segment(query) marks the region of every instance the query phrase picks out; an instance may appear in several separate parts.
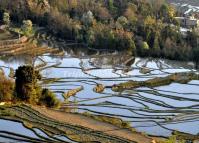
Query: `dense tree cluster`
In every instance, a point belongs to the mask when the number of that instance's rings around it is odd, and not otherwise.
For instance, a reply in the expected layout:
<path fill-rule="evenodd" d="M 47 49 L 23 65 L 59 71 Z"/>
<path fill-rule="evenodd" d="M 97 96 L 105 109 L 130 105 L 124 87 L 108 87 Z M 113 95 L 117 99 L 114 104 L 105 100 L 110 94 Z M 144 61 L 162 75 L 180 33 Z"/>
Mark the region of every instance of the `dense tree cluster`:
<path fill-rule="evenodd" d="M 55 107 L 59 105 L 59 101 L 56 98 L 55 94 L 50 91 L 47 89 L 42 89 L 40 85 L 38 83 L 39 80 L 41 80 L 41 76 L 39 72 L 40 71 L 35 70 L 32 66 L 21 66 L 16 70 L 15 77 L 16 77 L 15 84 L 15 89 L 16 93 L 15 100 L 23 101 L 29 103 L 34 104 L 38 104 L 45 105 L 49 107 Z"/>
<path fill-rule="evenodd" d="M 73 40 L 76 42 L 81 42 L 87 44 L 90 48 L 107 49 L 128 50 L 133 54 L 137 53 L 140 56 L 145 56 L 164 57 L 172 59 L 185 60 L 194 60 L 198 58 L 192 55 L 194 55 L 193 51 L 198 52 L 198 42 L 192 42 L 198 38 L 192 36 L 196 33 L 191 32 L 185 37 L 180 33 L 179 24 L 175 19 L 176 13 L 175 8 L 170 5 L 163 0 L 17 0 L 13 1 L 9 0 L 0 0 L 0 16 L 5 12 L 9 12 L 12 20 L 20 24 L 23 20 L 30 19 L 34 23 L 46 27 L 54 34 L 66 40 Z"/>
<path fill-rule="evenodd" d="M 60 103 L 60 102 L 56 97 L 56 96 L 53 92 L 48 89 L 42 89 L 41 85 L 38 83 L 41 78 L 40 72 L 36 70 L 31 66 L 25 65 L 27 66 L 22 66 L 17 69 L 15 73 L 15 78 L 16 76 L 15 83 L 14 80 L 9 78 L 4 75 L 3 69 L 0 69 L 0 102 L 23 102 L 31 104 L 43 105 L 49 107 L 58 107 Z"/>
<path fill-rule="evenodd" d="M 32 102 L 34 102 L 39 99 L 39 92 L 41 92 L 37 90 L 39 90 L 39 85 L 37 83 L 41 78 L 41 76 L 38 71 L 34 70 L 32 66 L 22 66 L 17 69 L 15 74 L 16 80 L 15 84 L 16 92 L 17 99 L 19 99 L 23 101 Z"/>

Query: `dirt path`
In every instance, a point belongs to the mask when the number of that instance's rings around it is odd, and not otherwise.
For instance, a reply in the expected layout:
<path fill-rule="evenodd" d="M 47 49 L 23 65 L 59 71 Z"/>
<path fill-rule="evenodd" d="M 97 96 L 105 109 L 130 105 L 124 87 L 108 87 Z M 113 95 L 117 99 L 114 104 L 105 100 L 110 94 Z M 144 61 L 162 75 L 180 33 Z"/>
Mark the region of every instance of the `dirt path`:
<path fill-rule="evenodd" d="M 54 110 L 50 109 L 43 108 L 39 107 L 33 107 L 33 109 L 37 110 L 37 111 L 46 116 L 55 120 L 69 124 L 81 126 L 92 129 L 92 130 L 101 131 L 107 134 L 116 136 L 120 137 L 137 142 L 138 143 L 152 143 L 154 142 L 152 138 L 146 136 L 136 132 L 132 133 L 132 132 L 126 129 L 122 129 L 113 125 L 99 121 L 96 120 L 79 114 L 68 113 Z"/>

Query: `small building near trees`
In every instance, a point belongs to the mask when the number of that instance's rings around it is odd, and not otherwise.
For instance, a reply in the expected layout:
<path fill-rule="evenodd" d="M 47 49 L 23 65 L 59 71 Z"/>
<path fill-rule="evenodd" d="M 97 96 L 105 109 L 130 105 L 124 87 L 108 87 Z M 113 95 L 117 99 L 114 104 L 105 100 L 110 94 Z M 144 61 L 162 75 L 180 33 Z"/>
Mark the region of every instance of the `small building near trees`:
<path fill-rule="evenodd" d="M 184 17 L 175 17 L 175 18 L 179 23 L 182 27 L 191 28 L 199 27 L 199 19 L 197 19 L 193 16 L 188 16 Z"/>

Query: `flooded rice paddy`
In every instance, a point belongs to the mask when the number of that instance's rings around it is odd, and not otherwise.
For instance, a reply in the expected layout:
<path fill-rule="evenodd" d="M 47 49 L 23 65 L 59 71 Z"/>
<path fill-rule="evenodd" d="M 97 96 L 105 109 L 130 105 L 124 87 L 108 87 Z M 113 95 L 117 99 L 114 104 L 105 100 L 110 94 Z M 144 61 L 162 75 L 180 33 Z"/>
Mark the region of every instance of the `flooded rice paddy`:
<path fill-rule="evenodd" d="M 44 79 L 51 79 L 53 82 L 41 85 L 55 92 L 60 100 L 65 101 L 62 109 L 66 108 L 70 108 L 72 112 L 77 112 L 82 113 L 87 112 L 92 114 L 103 115 L 118 117 L 130 122 L 132 127 L 136 128 L 137 131 L 144 132 L 151 135 L 160 136 L 170 136 L 172 132 L 176 130 L 181 132 L 198 135 L 199 131 L 199 81 L 192 81 L 186 84 L 173 83 L 169 85 L 151 88 L 145 87 L 129 90 L 125 90 L 121 92 L 113 92 L 110 87 L 115 84 L 117 84 L 131 80 L 139 81 L 143 81 L 157 77 L 164 77 L 176 72 L 197 72 L 191 63 L 148 58 L 137 58 L 129 60 L 129 57 L 124 53 L 101 53 L 89 54 L 81 50 L 76 52 L 69 50 L 64 56 L 58 57 L 50 55 L 44 55 L 36 58 L 35 65 L 44 65 L 39 68 L 41 71 Z M 6 74 L 10 75 L 10 68 L 16 70 L 17 66 L 32 62 L 27 58 L 17 58 L 11 57 L 0 61 L 0 65 Z M 83 91 L 78 92 L 75 96 L 65 100 L 62 95 L 66 92 L 83 86 Z M 32 132 L 27 130 L 20 125 L 17 124 L 12 127 L 19 129 L 21 134 L 33 137 L 36 135 Z M 9 132 L 12 128 L 8 128 L 7 125 L 13 124 L 9 121 L 0 120 L 1 130 Z M 102 93 L 97 93 L 93 90 L 99 83 L 106 87 Z M 148 71 L 146 73 L 142 72 L 142 68 Z M 37 132 L 43 132 L 34 130 Z"/>
<path fill-rule="evenodd" d="M 6 120 L 0 119 L 0 127 L 1 125 L 0 134 L 0 141 L 3 142 L 11 142 L 15 143 L 17 142 L 21 143 L 32 142 L 53 142 L 66 142 L 75 143 L 75 142 L 69 139 L 65 136 L 61 135 L 57 135 L 51 136 L 47 134 L 41 130 L 36 128 L 34 128 L 31 130 L 30 130 L 23 126 L 23 124 L 17 122 Z"/>

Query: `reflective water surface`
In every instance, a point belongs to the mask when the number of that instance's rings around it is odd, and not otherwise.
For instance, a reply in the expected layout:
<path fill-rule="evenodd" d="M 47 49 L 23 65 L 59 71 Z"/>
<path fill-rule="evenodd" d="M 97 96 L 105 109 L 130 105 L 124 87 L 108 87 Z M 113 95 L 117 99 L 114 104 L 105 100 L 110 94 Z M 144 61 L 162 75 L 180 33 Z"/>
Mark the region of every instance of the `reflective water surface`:
<path fill-rule="evenodd" d="M 152 88 L 143 87 L 132 90 L 126 90 L 120 93 L 114 92 L 109 88 L 106 88 L 103 93 L 97 93 L 92 90 L 98 83 L 108 87 L 123 82 L 131 80 L 142 81 L 158 77 L 164 77 L 176 72 L 197 72 L 190 63 L 148 58 L 136 58 L 134 59 L 124 53 L 112 52 L 114 53 L 103 53 L 87 54 L 89 53 L 81 50 L 79 51 L 68 51 L 65 56 L 58 57 L 50 55 L 44 55 L 37 58 L 35 64 L 38 65 L 46 63 L 41 69 L 42 74 L 44 79 L 55 78 L 60 78 L 53 83 L 44 85 L 42 86 L 49 88 L 55 92 L 60 99 L 64 101 L 62 94 L 68 91 L 82 86 L 84 89 L 75 96 L 70 98 L 70 102 L 66 100 L 63 108 L 73 108 L 73 112 L 88 112 L 95 114 L 105 115 L 118 117 L 130 122 L 133 128 L 134 126 L 138 131 L 145 132 L 148 134 L 153 135 L 169 136 L 175 130 L 196 135 L 199 133 L 199 81 L 192 81 L 187 84 L 172 83 L 172 84 L 164 86 Z M 31 63 L 31 60 L 22 58 L 17 58 L 9 57 L 11 58 L 4 59 L 0 61 L 0 65 L 6 74 L 9 76 L 10 68 L 16 69 L 17 67 L 26 63 Z M 7 130 L 5 121 L 1 120 L 0 121 L 1 130 Z M 148 69 L 148 73 L 143 73 L 141 69 Z M 23 133 L 27 134 L 28 132 Z"/>

